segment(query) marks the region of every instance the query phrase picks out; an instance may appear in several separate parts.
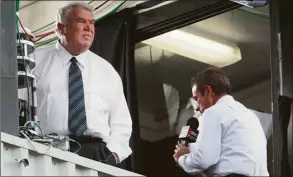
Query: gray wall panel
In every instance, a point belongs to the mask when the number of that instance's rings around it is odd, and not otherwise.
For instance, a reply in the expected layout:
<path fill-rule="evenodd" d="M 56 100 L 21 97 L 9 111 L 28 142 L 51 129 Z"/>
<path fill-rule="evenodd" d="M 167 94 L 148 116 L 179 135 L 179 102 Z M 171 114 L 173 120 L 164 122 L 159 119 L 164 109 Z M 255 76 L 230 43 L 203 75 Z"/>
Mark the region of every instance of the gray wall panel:
<path fill-rule="evenodd" d="M 0 24 L 1 34 L 0 32 L 1 40 L 0 61 L 1 71 L 1 100 L 0 104 L 1 110 L 1 131 L 7 133 L 14 135 L 18 135 L 18 115 L 17 92 L 17 72 L 16 49 L 16 17 L 15 8 L 16 6 L 15 1 L 1 1 L 1 17 Z"/>

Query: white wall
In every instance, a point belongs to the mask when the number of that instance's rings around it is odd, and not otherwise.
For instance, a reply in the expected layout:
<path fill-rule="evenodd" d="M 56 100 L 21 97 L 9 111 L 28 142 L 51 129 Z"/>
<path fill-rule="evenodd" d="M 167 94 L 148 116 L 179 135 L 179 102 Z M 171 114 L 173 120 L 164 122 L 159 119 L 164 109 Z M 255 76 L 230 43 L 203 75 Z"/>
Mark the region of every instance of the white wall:
<path fill-rule="evenodd" d="M 34 142 L 31 142 L 26 139 L 21 138 L 9 135 L 10 134 L 1 133 L 1 176 L 143 176 L 138 174 L 118 168 L 106 164 L 82 157 L 76 154 L 58 149 Z"/>
<path fill-rule="evenodd" d="M 32 30 L 35 30 L 52 22 L 56 20 L 56 16 L 59 8 L 68 4 L 75 1 L 39 1 L 35 3 L 20 10 L 20 18 L 23 24 L 23 25 Z M 20 1 L 20 5 L 21 7 L 31 3 L 31 1 Z M 82 1 L 85 2 L 89 2 L 87 1 Z M 50 25 L 53 26 L 54 28 L 54 25 Z"/>
<path fill-rule="evenodd" d="M 73 2 L 82 2 L 89 3 L 91 0 L 68 1 L 50 1 L 46 0 L 42 1 L 40 0 L 32 1 L 28 1 L 20 0 L 20 8 L 21 8 L 19 13 L 20 19 L 23 25 L 31 31 L 39 29 L 55 21 L 57 13 L 60 7 L 61 7 Z M 126 1 L 121 7 L 120 5 L 124 1 L 114 1 L 109 1 L 94 12 L 95 18 L 96 19 L 100 18 L 104 16 L 113 10 L 120 6 L 119 10 L 132 7 L 145 1 L 146 0 Z M 47 32 L 51 31 L 55 29 L 55 22 L 42 30 L 37 32 L 43 34 Z M 91 6 L 94 8 L 101 5 L 106 1 L 100 0 L 91 2 Z M 57 36 L 53 34 L 49 36 L 42 39 L 41 41 Z"/>
<path fill-rule="evenodd" d="M 250 87 L 242 90 L 233 94 L 234 98 L 243 104 L 247 107 L 251 109 L 257 110 L 268 113 L 271 113 L 271 89 L 270 80 L 266 80 Z"/>

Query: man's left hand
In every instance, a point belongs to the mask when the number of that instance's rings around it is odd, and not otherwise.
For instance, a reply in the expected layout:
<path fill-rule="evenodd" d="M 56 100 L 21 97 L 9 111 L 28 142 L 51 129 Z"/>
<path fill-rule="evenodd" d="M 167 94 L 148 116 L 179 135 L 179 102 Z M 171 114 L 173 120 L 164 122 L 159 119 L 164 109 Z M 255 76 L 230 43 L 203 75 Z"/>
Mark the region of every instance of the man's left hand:
<path fill-rule="evenodd" d="M 177 144 L 175 147 L 177 148 L 174 150 L 174 154 L 173 157 L 176 163 L 178 163 L 179 156 L 180 157 L 183 155 L 190 153 L 190 152 L 189 148 L 181 144 Z"/>
<path fill-rule="evenodd" d="M 116 160 L 117 165 L 119 163 L 120 163 L 119 157 L 118 157 L 117 153 L 113 152 L 112 153 Z"/>

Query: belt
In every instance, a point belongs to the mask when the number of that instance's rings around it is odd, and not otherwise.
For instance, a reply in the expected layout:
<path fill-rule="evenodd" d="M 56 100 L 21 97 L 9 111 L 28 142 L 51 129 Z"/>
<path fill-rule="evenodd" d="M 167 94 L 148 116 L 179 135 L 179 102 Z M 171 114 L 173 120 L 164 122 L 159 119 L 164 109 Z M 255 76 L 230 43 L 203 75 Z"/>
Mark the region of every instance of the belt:
<path fill-rule="evenodd" d="M 81 144 L 88 143 L 102 143 L 106 144 L 105 143 L 102 138 L 97 137 L 85 136 L 80 136 L 70 135 L 69 138 L 76 141 Z"/>

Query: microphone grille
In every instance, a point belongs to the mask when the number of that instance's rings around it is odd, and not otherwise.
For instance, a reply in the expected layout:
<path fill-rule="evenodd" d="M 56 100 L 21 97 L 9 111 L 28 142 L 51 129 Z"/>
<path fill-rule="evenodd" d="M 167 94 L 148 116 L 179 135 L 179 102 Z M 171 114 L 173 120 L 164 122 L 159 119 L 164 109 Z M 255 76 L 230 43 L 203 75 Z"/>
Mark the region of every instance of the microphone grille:
<path fill-rule="evenodd" d="M 199 122 L 197 118 L 192 117 L 190 118 L 189 118 L 186 124 L 188 127 L 189 125 L 191 129 L 196 130 L 199 126 Z"/>

